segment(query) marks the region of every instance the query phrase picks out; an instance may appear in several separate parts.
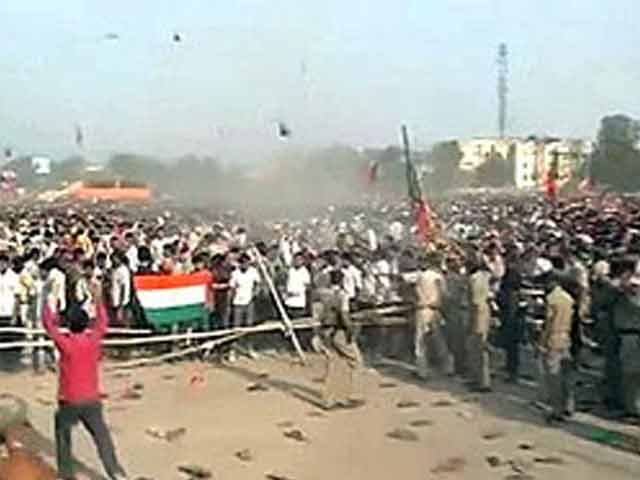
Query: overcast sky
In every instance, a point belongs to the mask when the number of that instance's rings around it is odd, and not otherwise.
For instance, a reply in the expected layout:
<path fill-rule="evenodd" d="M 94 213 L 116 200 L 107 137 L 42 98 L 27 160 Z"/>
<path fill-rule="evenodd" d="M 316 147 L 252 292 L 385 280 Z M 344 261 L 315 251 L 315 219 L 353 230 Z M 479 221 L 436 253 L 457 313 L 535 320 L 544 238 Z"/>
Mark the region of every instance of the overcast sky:
<path fill-rule="evenodd" d="M 185 153 L 212 154 L 235 160 L 258 158 L 276 150 L 340 142 L 358 145 L 381 145 L 398 141 L 400 123 L 407 122 L 415 143 L 423 145 L 442 139 L 497 134 L 496 51 L 501 40 L 509 44 L 510 58 L 508 131 L 512 134 L 546 133 L 570 136 L 593 136 L 602 115 L 618 111 L 640 116 L 639 0 L 550 0 L 394 0 L 199 0 L 91 0 L 3 0 L 0 4 L 0 144 L 13 146 L 17 152 L 49 154 L 57 158 L 75 152 L 74 123 L 83 126 L 88 156 L 104 158 L 112 151 L 135 151 L 168 157 Z M 275 120 L 284 120 L 294 133 L 289 145 L 282 144 L 276 136 Z M 172 42 L 173 32 L 181 33 L 182 43 Z M 106 39 L 108 33 L 118 34 L 119 39 Z"/>

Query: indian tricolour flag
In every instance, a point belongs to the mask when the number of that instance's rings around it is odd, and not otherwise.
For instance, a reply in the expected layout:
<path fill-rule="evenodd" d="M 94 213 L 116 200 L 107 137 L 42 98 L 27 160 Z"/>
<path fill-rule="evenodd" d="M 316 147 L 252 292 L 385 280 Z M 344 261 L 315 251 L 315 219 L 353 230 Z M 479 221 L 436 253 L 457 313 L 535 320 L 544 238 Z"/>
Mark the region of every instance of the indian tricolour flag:
<path fill-rule="evenodd" d="M 134 280 L 137 296 L 148 322 L 153 326 L 160 329 L 166 329 L 179 324 L 187 325 L 201 323 L 207 319 L 208 312 L 207 308 L 209 285 L 212 279 L 208 273 L 196 273 L 194 274 L 162 275 L 153 275 L 135 276 Z"/>

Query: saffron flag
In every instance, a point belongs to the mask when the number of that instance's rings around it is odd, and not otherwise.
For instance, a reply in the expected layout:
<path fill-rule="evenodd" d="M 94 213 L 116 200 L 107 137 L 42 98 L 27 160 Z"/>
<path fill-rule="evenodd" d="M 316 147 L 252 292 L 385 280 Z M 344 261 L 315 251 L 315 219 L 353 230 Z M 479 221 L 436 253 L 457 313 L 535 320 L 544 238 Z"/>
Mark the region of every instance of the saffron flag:
<path fill-rule="evenodd" d="M 169 329 L 175 325 L 197 325 L 206 321 L 208 316 L 208 309 L 211 275 L 206 273 L 167 275 L 141 275 L 133 277 L 138 299 L 149 324 L 158 329 Z"/>

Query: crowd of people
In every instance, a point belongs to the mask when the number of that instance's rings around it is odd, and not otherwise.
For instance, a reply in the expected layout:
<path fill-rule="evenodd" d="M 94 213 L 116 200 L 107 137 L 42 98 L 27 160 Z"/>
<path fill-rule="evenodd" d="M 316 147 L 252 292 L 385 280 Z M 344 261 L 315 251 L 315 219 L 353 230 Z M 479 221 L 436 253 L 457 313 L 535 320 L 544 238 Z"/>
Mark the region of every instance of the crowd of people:
<path fill-rule="evenodd" d="M 549 421 L 563 421 L 573 410 L 572 380 L 586 348 L 599 350 L 605 358 L 603 400 L 612 412 L 638 414 L 639 307 L 640 201 L 611 194 L 551 201 L 539 196 L 490 196 L 456 197 L 433 204 L 433 229 L 426 245 L 414 225 L 409 204 L 370 199 L 358 206 L 325 208 L 302 220 L 264 220 L 229 212 L 215 215 L 205 211 L 151 206 L 122 206 L 103 204 L 34 204 L 4 207 L 0 213 L 0 324 L 39 327 L 47 304 L 62 312 L 79 307 L 95 317 L 93 297 L 100 290 L 111 326 L 144 327 L 145 315 L 136 299 L 134 275 L 169 275 L 205 272 L 209 275 L 208 328 L 244 327 L 282 316 L 274 297 L 275 290 L 290 319 L 312 316 L 346 335 L 337 343 L 360 345 L 371 358 L 390 351 L 385 329 L 372 333 L 361 331 L 349 318 L 353 310 L 399 302 L 412 304 L 411 327 L 417 376 L 426 380 L 435 372 L 468 377 L 477 392 L 491 391 L 490 352 L 495 346 L 505 350 L 508 381 L 519 382 L 521 349 L 527 339 L 541 356 L 548 398 L 554 408 Z M 38 370 L 54 358 L 34 348 L 32 365 Z M 352 350 L 346 354 L 352 367 L 359 354 Z M 233 361 L 237 350 L 229 350 L 227 359 Z M 248 354 L 255 357 L 258 353 L 248 345 Z M 337 344 L 325 336 L 324 343 Z"/>

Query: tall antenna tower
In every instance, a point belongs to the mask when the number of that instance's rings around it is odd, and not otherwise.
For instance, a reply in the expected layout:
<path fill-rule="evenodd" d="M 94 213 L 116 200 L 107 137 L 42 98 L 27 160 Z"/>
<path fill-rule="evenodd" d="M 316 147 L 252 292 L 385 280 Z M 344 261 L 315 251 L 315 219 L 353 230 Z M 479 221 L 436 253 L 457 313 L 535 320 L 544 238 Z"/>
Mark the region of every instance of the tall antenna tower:
<path fill-rule="evenodd" d="M 502 140 L 505 136 L 507 117 L 508 72 L 508 51 L 506 43 L 499 44 L 497 64 L 498 64 L 498 84 L 497 89 L 499 106 L 498 117 L 499 136 Z"/>

